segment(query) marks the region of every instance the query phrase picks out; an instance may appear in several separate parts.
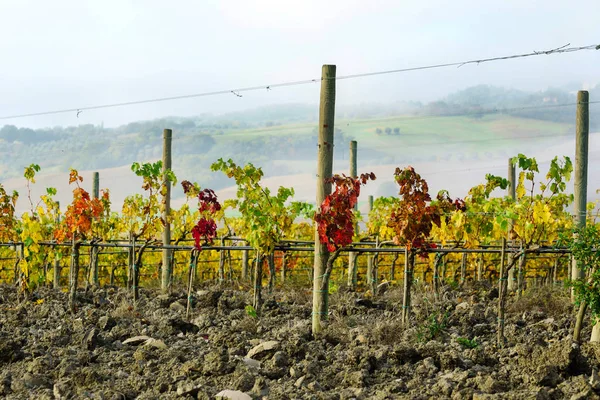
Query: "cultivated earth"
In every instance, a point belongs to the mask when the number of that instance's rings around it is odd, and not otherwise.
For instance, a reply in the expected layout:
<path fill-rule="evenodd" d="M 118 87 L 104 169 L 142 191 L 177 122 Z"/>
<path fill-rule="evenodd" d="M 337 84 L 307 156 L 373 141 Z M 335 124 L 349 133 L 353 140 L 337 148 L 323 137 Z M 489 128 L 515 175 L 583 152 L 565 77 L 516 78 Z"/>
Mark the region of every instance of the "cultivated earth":
<path fill-rule="evenodd" d="M 229 398 L 249 399 L 589 399 L 600 398 L 600 380 L 595 372 L 600 363 L 600 344 L 573 345 L 571 338 L 574 315 L 564 288 L 532 288 L 519 300 L 510 298 L 506 320 L 506 346 L 496 348 L 496 289 L 482 282 L 442 293 L 439 300 L 417 287 L 414 296 L 412 326 L 404 328 L 400 322 L 401 292 L 393 288 L 374 300 L 366 299 L 360 294 L 339 292 L 332 295 L 329 322 L 321 337 L 312 339 L 310 293 L 303 289 L 281 289 L 266 299 L 261 315 L 255 317 L 244 308 L 251 303 L 251 290 L 208 287 L 196 290 L 190 320 L 185 319 L 186 296 L 183 291 L 169 295 L 142 290 L 141 299 L 134 307 L 130 294 L 121 288 L 109 287 L 79 292 L 79 306 L 75 314 L 69 313 L 66 293 L 40 288 L 28 300 L 18 299 L 16 288 L 0 287 L 0 397 L 10 399 L 213 399 L 225 390 Z M 590 326 L 582 334 L 589 338 Z"/>

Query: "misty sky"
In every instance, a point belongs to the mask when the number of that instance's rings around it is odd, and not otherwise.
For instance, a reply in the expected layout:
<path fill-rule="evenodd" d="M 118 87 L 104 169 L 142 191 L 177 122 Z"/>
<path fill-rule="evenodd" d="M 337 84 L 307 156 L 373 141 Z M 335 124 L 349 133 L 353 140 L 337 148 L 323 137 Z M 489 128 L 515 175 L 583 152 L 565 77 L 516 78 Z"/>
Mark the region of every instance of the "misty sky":
<path fill-rule="evenodd" d="M 340 75 L 458 61 L 550 49 L 569 43 L 580 46 L 600 43 L 596 17 L 600 15 L 600 0 L 494 1 L 360 1 L 356 0 L 326 1 L 239 0 L 231 1 L 134 1 L 0 0 L 0 116 L 177 95 L 319 77 L 322 63 L 336 63 Z M 338 103 L 345 104 L 378 101 L 431 100 L 466 87 L 483 83 L 532 90 L 577 83 L 580 88 L 600 82 L 600 50 L 576 53 L 360 79 L 338 82 Z M 316 103 L 318 99 L 318 84 L 247 93 L 241 98 L 230 95 L 84 112 L 77 118 L 75 114 L 7 120 L 0 120 L 0 124 L 36 127 L 90 123 L 112 126 L 131 121 L 174 115 L 187 116 L 208 112 L 220 113 L 270 104 L 297 102 Z"/>

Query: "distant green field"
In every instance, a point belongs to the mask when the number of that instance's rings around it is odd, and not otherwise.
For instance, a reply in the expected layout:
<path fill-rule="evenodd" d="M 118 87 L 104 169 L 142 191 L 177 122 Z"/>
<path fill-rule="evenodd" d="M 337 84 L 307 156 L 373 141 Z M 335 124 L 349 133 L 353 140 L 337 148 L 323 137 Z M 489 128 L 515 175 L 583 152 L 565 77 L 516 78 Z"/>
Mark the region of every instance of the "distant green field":
<path fill-rule="evenodd" d="M 510 146 L 525 140 L 540 140 L 568 134 L 573 125 L 499 115 L 489 115 L 478 119 L 463 116 L 453 117 L 422 117 L 404 116 L 376 119 L 343 119 L 336 121 L 336 128 L 341 129 L 344 134 L 358 141 L 360 149 L 373 149 L 385 154 L 396 155 L 401 148 L 413 151 L 424 149 L 434 155 L 449 151 L 461 151 L 478 152 L 490 148 L 491 143 L 496 147 Z M 226 143 L 232 141 L 252 141 L 258 137 L 285 136 L 292 138 L 314 134 L 316 123 L 300 123 L 255 129 L 226 131 L 223 135 L 215 137 L 218 143 Z M 387 135 L 384 128 L 400 128 L 399 135 Z M 382 130 L 382 134 L 375 133 L 378 128 Z"/>

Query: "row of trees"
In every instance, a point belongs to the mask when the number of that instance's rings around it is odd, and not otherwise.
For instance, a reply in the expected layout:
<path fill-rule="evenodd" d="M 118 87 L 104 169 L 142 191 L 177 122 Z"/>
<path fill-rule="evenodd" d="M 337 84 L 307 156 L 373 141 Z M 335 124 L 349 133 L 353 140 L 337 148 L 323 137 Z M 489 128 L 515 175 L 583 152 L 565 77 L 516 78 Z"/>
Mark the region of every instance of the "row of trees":
<path fill-rule="evenodd" d="M 377 135 L 381 135 L 385 133 L 387 135 L 392 135 L 396 136 L 400 135 L 400 128 L 398 127 L 393 128 L 387 127 L 383 129 L 379 128 L 376 128 L 375 132 Z"/>

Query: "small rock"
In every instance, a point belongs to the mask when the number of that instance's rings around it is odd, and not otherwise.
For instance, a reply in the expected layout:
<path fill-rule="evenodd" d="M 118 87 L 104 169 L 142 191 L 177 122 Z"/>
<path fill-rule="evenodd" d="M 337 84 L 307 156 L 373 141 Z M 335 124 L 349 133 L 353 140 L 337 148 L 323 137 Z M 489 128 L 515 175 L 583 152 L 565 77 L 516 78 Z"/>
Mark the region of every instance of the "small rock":
<path fill-rule="evenodd" d="M 169 307 L 172 310 L 178 312 L 185 312 L 186 310 L 186 306 L 177 301 L 172 303 L 171 303 Z"/>
<path fill-rule="evenodd" d="M 298 388 L 302 387 L 305 383 L 306 377 L 305 375 L 297 379 L 295 383 L 294 384 L 295 387 Z"/>
<path fill-rule="evenodd" d="M 216 395 L 216 399 L 242 400 L 252 400 L 252 398 L 247 394 L 241 391 L 223 390 Z"/>
<path fill-rule="evenodd" d="M 265 352 L 278 349 L 280 344 L 278 341 L 268 341 L 260 344 L 251 349 L 248 353 L 246 357 L 249 358 L 255 358 L 255 356 L 260 355 Z"/>
<path fill-rule="evenodd" d="M 167 349 L 167 346 L 162 340 L 150 338 L 144 343 L 144 346 L 148 346 L 153 347 L 160 349 Z"/>
<path fill-rule="evenodd" d="M 151 339 L 153 339 L 148 336 L 142 335 L 141 336 L 137 336 L 127 339 L 124 342 L 123 340 L 123 344 L 138 345 L 142 344 Z"/>
<path fill-rule="evenodd" d="M 198 393 L 202 387 L 202 385 L 198 384 L 190 383 L 186 383 L 188 384 L 183 384 L 177 388 L 177 395 L 180 396 L 186 396 L 190 395 L 192 396 Z"/>
<path fill-rule="evenodd" d="M 246 358 L 248 357 L 242 359 L 242 360 L 248 367 L 255 368 L 260 368 L 261 366 L 261 362 L 257 360 L 250 358 Z"/>
<path fill-rule="evenodd" d="M 108 316 L 103 316 L 98 319 L 98 328 L 104 331 L 107 331 L 111 329 L 115 326 L 116 326 L 116 321 L 112 318 Z"/>

